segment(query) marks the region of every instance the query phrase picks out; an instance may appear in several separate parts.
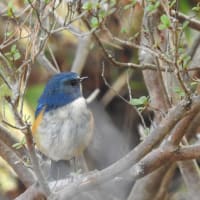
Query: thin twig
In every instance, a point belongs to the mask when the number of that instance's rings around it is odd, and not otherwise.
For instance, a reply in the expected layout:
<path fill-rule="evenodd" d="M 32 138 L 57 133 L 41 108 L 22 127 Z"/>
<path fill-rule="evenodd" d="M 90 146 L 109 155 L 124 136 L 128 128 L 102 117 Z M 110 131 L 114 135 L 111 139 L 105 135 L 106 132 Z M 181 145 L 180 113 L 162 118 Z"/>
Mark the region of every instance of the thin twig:
<path fill-rule="evenodd" d="M 162 66 L 159 58 L 157 57 L 155 57 L 154 61 L 155 61 L 157 68 L 157 75 L 158 76 L 154 75 L 156 80 L 157 79 L 160 85 L 160 91 L 162 94 L 161 106 L 165 113 L 167 110 L 167 109 L 171 107 L 169 98 L 164 82 L 161 67 Z M 155 45 L 156 43 L 156 39 L 155 32 L 153 31 L 157 31 L 154 24 L 155 22 L 155 21 L 152 20 L 156 17 L 154 16 L 156 13 L 151 16 L 151 17 L 146 19 L 147 21 L 147 27 L 149 30 L 149 39 L 150 39 L 149 43 L 151 43 L 148 45 Z M 158 97 L 155 103 L 155 104 L 159 101 L 160 97 L 159 99 Z M 156 21 L 157 24 L 159 22 L 157 21 Z M 166 69 L 165 72 L 167 71 Z M 158 86 L 153 86 L 156 87 Z M 148 74 L 147 75 L 148 77 Z M 150 94 L 150 91 L 149 92 Z"/>
<path fill-rule="evenodd" d="M 92 34 L 98 45 L 102 50 L 102 53 L 103 51 L 105 57 L 108 61 L 114 65 L 121 67 L 127 67 L 135 69 L 144 70 L 157 70 L 156 65 L 152 64 L 145 63 L 143 64 L 142 65 L 133 63 L 127 62 L 126 63 L 117 61 L 108 51 L 108 50 L 105 49 L 102 43 L 99 38 L 95 32 L 92 32 Z M 92 29 L 89 23 L 86 18 L 83 17 L 83 20 L 84 22 L 90 31 Z M 167 70 L 163 68 L 160 70 L 165 71 Z"/>
<path fill-rule="evenodd" d="M 200 44 L 200 33 L 195 39 L 193 42 L 192 46 L 188 49 L 187 53 L 190 57 L 191 61 L 192 60 Z"/>
<path fill-rule="evenodd" d="M 129 102 L 132 98 L 132 93 L 130 83 L 130 74 L 132 74 L 128 68 L 127 72 L 126 79 L 128 90 L 129 98 Z"/>
<path fill-rule="evenodd" d="M 178 64 L 179 52 L 178 53 L 179 47 L 179 38 L 177 30 L 178 30 L 178 23 L 177 19 L 178 15 L 179 2 L 180 1 L 176 0 L 175 9 L 175 19 L 176 19 L 174 23 L 175 23 L 174 31 L 175 39 L 174 37 L 175 47 L 175 52 L 174 59 L 175 65 L 174 65 L 176 69 L 176 75 L 181 87 L 186 95 L 188 99 L 189 97 L 190 99 L 190 92 L 186 87 L 183 81 L 180 73 Z"/>
<path fill-rule="evenodd" d="M 57 71 L 60 72 L 60 69 L 55 57 L 53 52 L 51 48 L 50 48 L 48 44 L 48 48 L 53 61 Z"/>
<path fill-rule="evenodd" d="M 155 49 L 152 47 L 145 46 L 141 45 L 139 45 L 131 41 L 125 40 L 122 39 L 115 36 L 113 36 L 113 35 L 109 29 L 105 26 L 101 27 L 108 33 L 108 35 L 111 39 L 112 40 L 121 44 L 122 45 L 124 45 L 135 48 L 145 51 L 155 56 L 160 59 L 169 64 L 174 64 L 173 61 L 172 61 L 163 54 L 159 52 Z"/>
<path fill-rule="evenodd" d="M 98 88 L 94 90 L 89 96 L 90 97 L 87 97 L 86 101 L 88 104 L 94 101 L 97 97 L 100 92 L 100 89 Z"/>
<path fill-rule="evenodd" d="M 33 4 L 35 3 L 31 2 L 31 0 L 28 0 L 28 2 L 32 9 L 35 11 L 36 15 L 37 18 L 41 28 L 47 33 L 49 34 L 49 31 L 44 27 L 42 21 L 41 23 L 40 14 L 39 15 L 38 11 L 34 6 Z M 37 1 L 36 2 L 37 4 Z M 41 11 L 41 13 L 42 13 L 42 12 Z"/>
<path fill-rule="evenodd" d="M 55 74 L 59 72 L 58 70 L 57 72 L 57 70 L 48 59 L 44 54 L 45 53 L 40 53 L 36 58 L 39 63 L 47 69 L 50 73 Z"/>
<path fill-rule="evenodd" d="M 200 21 L 196 19 L 193 19 L 193 17 L 188 16 L 180 12 L 175 11 L 177 10 L 172 10 L 171 12 L 172 16 L 176 16 L 176 18 L 180 20 L 180 22 L 188 21 L 189 22 L 189 26 L 194 29 L 200 31 Z"/>
<path fill-rule="evenodd" d="M 104 75 L 105 67 L 103 62 L 102 69 L 102 71 L 101 76 L 104 82 L 104 84 L 116 94 L 116 96 L 120 97 L 124 102 L 130 105 L 133 105 L 131 103 L 122 96 L 111 86 L 110 85 L 106 79 Z"/>

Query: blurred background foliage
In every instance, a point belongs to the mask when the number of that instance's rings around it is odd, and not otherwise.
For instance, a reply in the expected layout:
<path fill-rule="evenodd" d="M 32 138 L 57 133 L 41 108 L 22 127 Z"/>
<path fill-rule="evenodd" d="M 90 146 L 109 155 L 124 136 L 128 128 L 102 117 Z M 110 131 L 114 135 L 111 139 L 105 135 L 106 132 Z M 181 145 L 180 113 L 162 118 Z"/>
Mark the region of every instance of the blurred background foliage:
<path fill-rule="evenodd" d="M 75 57 L 77 42 L 79 42 L 75 36 L 66 30 L 55 34 L 48 39 L 48 44 L 52 50 L 60 70 L 61 71 L 69 71 Z M 96 44 L 92 43 L 89 55 L 82 74 L 87 76 L 90 78 L 83 83 L 84 95 L 87 96 L 97 88 L 100 88 L 100 93 L 97 99 L 101 99 L 107 91 L 107 87 L 101 77 L 102 69 L 102 63 L 103 59 L 101 51 Z M 46 82 L 51 75 L 46 69 L 37 62 L 32 66 L 32 70 L 25 95 L 24 104 L 24 113 L 28 116 L 30 116 L 30 121 L 34 120 L 34 112 L 38 98 L 42 91 Z M 116 125 L 120 128 L 129 126 L 130 130 L 136 124 L 132 122 L 136 117 L 134 112 L 132 118 L 127 111 L 130 107 L 118 97 L 115 97 L 106 107 Z M 21 185 L 17 179 L 14 172 L 10 169 L 6 163 L 1 158 L 0 163 L 0 193 L 5 194 L 11 198 L 21 192 L 19 189 Z M 115 56 L 116 57 L 123 62 L 127 62 L 133 60 L 137 62 L 138 58 L 137 54 L 137 50 L 126 46 L 113 49 L 112 47 L 113 43 L 109 43 L 103 32 L 102 32 L 100 37 L 105 38 L 105 43 L 108 48 L 112 49 Z M 126 37 L 126 30 L 125 21 L 121 21 L 124 17 L 121 18 L 125 11 L 122 7 L 121 13 L 115 13 L 109 17 L 108 23 L 110 31 L 115 35 L 120 35 L 121 38 Z M 143 81 L 141 72 L 136 70 L 134 71 L 130 69 L 128 73 L 131 75 L 131 80 L 130 84 L 134 97 L 138 97 L 148 94 Z M 24 61 L 21 59 L 25 56 L 19 56 L 21 55 L 27 44 L 26 38 L 17 42 L 17 50 L 12 45 L 3 50 L 11 53 L 13 47 L 13 53 L 16 59 L 15 65 L 20 65 Z M 199 0 L 181 0 L 179 4 L 181 13 L 200 16 L 200 12 L 195 12 L 191 9 L 198 4 Z M 106 67 L 105 70 L 105 76 L 109 83 L 112 83 L 126 70 L 115 67 Z M 9 23 L 5 17 L 0 18 L 0 43 L 2 42 L 6 34 L 12 34 L 12 23 Z M 2 1 L 7 7 L 8 15 L 11 9 L 23 8 L 26 3 L 27 2 L 23 0 L 11 0 L 7 1 Z M 13 117 L 10 111 L 5 105 L 3 98 L 0 98 L 0 102 L 6 111 L 6 118 L 8 118 L 11 123 L 14 123 Z M 9 89 L 2 84 L 2 80 L 0 78 L 0 97 L 11 94 L 10 93 Z M 189 43 L 196 33 L 194 30 L 186 29 L 187 40 L 186 44 L 191 44 Z M 128 95 L 127 87 L 120 90 L 120 95 L 127 97 Z M 16 129 L 12 129 L 14 136 L 22 140 L 23 138 Z M 66 11 L 64 6 L 60 6 L 59 10 L 59 14 L 65 16 Z M 87 29 L 80 23 L 75 25 L 82 30 Z M 50 51 L 46 50 L 45 54 L 52 61 Z M 123 0 L 124 8 L 128 1 Z M 20 34 L 26 34 L 26 30 Z M 121 114 L 122 112 L 127 114 L 123 116 Z M 105 66 L 107 65 L 105 60 Z M 0 70 L 2 70 L 0 64 Z M 13 66 L 15 67 L 17 70 L 17 66 Z"/>

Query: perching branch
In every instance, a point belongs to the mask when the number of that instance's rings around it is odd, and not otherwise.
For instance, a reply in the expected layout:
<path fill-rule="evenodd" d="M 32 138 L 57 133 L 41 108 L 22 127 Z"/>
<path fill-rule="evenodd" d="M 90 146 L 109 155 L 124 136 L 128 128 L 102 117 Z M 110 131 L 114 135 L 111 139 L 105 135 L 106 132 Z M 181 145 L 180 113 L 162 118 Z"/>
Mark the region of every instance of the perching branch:
<path fill-rule="evenodd" d="M 145 155 L 152 150 L 152 148 L 162 140 L 164 136 L 166 136 L 174 126 L 186 113 L 188 109 L 189 102 L 184 100 L 174 108 L 170 110 L 166 117 L 161 121 L 160 125 L 149 134 L 148 137 L 124 157 L 112 165 L 102 170 L 87 176 L 82 179 L 67 186 L 63 190 L 59 191 L 54 194 L 57 198 L 62 200 L 73 197 L 74 195 L 91 189 L 100 184 L 102 184 L 115 177 L 118 176 L 129 168 L 140 160 Z M 200 100 L 196 99 L 194 104 L 200 106 Z M 131 179 L 134 177 L 132 176 L 129 178 Z"/>

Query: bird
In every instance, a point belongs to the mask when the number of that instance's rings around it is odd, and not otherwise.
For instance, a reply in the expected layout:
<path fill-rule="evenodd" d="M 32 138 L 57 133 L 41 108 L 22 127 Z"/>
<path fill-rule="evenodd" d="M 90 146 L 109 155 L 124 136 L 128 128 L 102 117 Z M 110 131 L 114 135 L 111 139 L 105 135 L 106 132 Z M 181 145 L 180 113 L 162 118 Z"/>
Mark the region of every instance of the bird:
<path fill-rule="evenodd" d="M 34 141 L 36 145 L 40 152 L 50 159 L 54 161 L 66 160 L 70 160 L 77 157 L 81 155 L 88 146 L 92 138 L 94 126 L 94 121 L 92 113 L 89 109 L 87 105 L 86 100 L 83 96 L 82 91 L 82 81 L 88 77 L 80 77 L 77 73 L 73 72 L 61 72 L 51 77 L 44 88 L 43 92 L 39 98 L 35 113 L 35 119 L 32 126 L 32 132 Z"/>

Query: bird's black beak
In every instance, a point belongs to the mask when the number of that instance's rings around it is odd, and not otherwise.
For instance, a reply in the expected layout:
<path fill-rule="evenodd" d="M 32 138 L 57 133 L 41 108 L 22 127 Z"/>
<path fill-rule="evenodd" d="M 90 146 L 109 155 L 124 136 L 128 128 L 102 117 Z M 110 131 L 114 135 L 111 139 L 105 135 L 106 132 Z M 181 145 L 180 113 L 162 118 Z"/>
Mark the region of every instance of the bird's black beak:
<path fill-rule="evenodd" d="M 84 77 L 80 77 L 80 82 L 81 82 L 89 77 L 86 76 Z"/>

